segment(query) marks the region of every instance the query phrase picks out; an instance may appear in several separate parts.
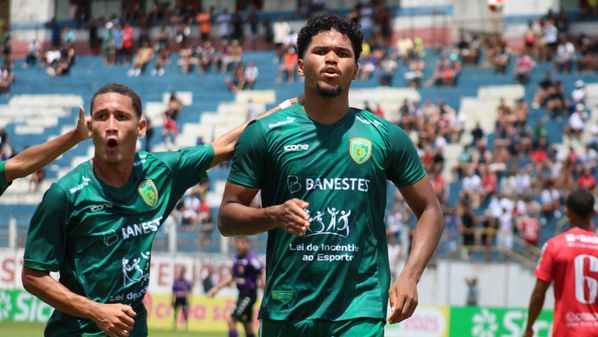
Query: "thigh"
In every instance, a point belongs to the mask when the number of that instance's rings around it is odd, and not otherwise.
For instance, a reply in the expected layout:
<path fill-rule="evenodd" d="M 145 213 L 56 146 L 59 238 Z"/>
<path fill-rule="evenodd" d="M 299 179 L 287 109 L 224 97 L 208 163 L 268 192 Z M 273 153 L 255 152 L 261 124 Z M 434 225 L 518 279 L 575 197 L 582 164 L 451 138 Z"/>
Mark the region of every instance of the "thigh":
<path fill-rule="evenodd" d="M 256 295 L 252 294 L 240 294 L 237 301 L 236 306 L 233 311 L 231 315 L 235 320 L 243 323 L 247 322 L 251 322 L 253 318 L 253 307 L 256 301 Z"/>
<path fill-rule="evenodd" d="M 384 331 L 385 321 L 380 319 L 368 318 L 359 318 L 350 320 L 333 322 L 330 331 L 329 336 L 334 337 L 351 337 L 355 336 L 364 337 L 384 337 Z"/>

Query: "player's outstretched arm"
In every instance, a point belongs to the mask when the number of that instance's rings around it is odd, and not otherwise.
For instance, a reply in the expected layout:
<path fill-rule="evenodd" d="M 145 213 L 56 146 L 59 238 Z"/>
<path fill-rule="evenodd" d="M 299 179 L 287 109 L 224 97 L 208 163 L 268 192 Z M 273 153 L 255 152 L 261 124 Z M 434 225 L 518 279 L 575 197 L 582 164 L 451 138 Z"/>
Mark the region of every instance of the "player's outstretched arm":
<path fill-rule="evenodd" d="M 258 208 L 250 207 L 251 202 L 258 190 L 227 182 L 219 212 L 219 229 L 223 236 L 247 235 L 251 235 L 264 232 L 279 227 L 291 234 L 302 236 L 309 227 L 309 218 L 305 210 L 308 206 L 307 202 L 297 199 L 292 199 L 287 201 L 283 204 L 262 208 Z"/>
<path fill-rule="evenodd" d="M 416 308 L 418 303 L 417 284 L 425 268 L 435 251 L 444 226 L 441 207 L 439 202 L 434 192 L 428 176 L 427 175 L 416 183 L 400 190 L 405 200 L 418 219 L 413 238 L 411 253 L 403 270 L 396 281 L 391 286 L 389 292 L 389 299 L 392 312 L 388 319 L 389 323 L 397 323 L 411 316 Z"/>
<path fill-rule="evenodd" d="M 136 314 L 130 306 L 118 303 L 114 304 L 105 304 L 94 302 L 87 298 L 74 293 L 50 276 L 49 272 L 36 270 L 24 267 L 22 273 L 22 282 L 25 289 L 42 300 L 61 312 L 77 317 L 89 319 L 95 322 L 98 326 L 102 330 L 111 337 L 127 337 L 132 330 L 134 325 L 134 318 Z"/>
<path fill-rule="evenodd" d="M 248 121 L 237 127 L 229 131 L 212 142 L 212 145 L 214 149 L 214 157 L 210 165 L 210 167 L 214 166 L 224 161 L 231 159 L 236 143 L 244 129 L 252 121 Z M 296 97 L 285 101 L 275 107 L 256 117 L 256 120 L 266 117 L 287 107 L 301 99 Z"/>
<path fill-rule="evenodd" d="M 83 106 L 80 106 L 78 119 L 76 128 L 62 135 L 43 144 L 36 145 L 28 148 L 6 162 L 5 167 L 6 180 L 10 182 L 14 180 L 28 175 L 40 169 L 77 144 L 81 141 L 90 137 L 90 132 L 87 125 Z"/>
<path fill-rule="evenodd" d="M 222 279 L 219 283 L 210 289 L 209 290 L 207 294 L 210 297 L 214 297 L 217 293 L 220 290 L 224 287 L 225 287 L 231 284 L 233 280 L 232 274 L 228 275 Z"/>
<path fill-rule="evenodd" d="M 537 318 L 540 313 L 543 306 L 545 300 L 545 296 L 546 292 L 550 285 L 550 283 L 540 279 L 536 279 L 536 283 L 531 296 L 528 311 L 528 317 L 526 326 L 523 337 L 533 337 L 534 333 L 533 326 Z"/>

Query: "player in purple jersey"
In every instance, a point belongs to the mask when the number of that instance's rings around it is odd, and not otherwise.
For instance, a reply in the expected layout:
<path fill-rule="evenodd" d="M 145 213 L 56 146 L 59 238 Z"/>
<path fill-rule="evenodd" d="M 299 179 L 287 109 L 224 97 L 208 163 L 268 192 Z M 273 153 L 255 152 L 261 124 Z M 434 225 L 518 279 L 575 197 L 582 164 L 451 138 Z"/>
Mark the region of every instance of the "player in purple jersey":
<path fill-rule="evenodd" d="M 222 288 L 229 285 L 234 281 L 237 287 L 239 293 L 236 305 L 230 316 L 226 318 L 229 329 L 229 337 L 237 337 L 236 322 L 240 322 L 243 324 L 247 337 L 255 337 L 253 326 L 253 308 L 257 298 L 257 292 L 258 286 L 264 285 L 263 274 L 263 266 L 258 257 L 254 252 L 250 251 L 250 243 L 247 237 L 237 237 L 235 242 L 237 253 L 233 259 L 233 265 L 231 274 L 223 279 L 218 285 L 209 290 L 208 296 L 212 297 Z"/>
<path fill-rule="evenodd" d="M 178 326 L 178 316 L 179 308 L 182 309 L 182 313 L 185 324 L 185 328 L 188 329 L 189 296 L 191 292 L 192 288 L 192 283 L 185 279 L 185 275 L 186 271 L 185 267 L 181 267 L 178 277 L 174 280 L 172 288 L 172 304 L 174 311 L 174 325 L 175 331 Z"/>

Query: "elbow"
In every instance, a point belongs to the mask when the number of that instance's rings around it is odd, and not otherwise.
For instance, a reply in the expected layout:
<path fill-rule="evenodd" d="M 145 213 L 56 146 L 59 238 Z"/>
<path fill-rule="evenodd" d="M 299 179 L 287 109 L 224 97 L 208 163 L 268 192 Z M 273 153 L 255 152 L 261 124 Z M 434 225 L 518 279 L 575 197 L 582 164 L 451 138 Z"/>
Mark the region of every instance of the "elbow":
<path fill-rule="evenodd" d="M 234 235 L 233 229 L 228 220 L 223 214 L 223 210 L 224 206 L 222 206 L 219 213 L 218 220 L 218 229 L 222 236 L 226 237 L 230 237 Z"/>
<path fill-rule="evenodd" d="M 33 276 L 28 268 L 23 268 L 23 269 L 21 273 L 21 279 L 24 289 L 30 293 L 35 293 L 35 288 L 36 290 L 35 283 L 35 277 Z"/>

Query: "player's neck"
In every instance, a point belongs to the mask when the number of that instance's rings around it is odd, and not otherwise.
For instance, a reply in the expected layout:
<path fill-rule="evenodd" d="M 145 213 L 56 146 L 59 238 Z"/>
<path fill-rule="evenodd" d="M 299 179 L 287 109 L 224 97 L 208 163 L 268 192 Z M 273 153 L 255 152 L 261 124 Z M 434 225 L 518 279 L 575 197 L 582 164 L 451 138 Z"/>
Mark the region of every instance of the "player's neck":
<path fill-rule="evenodd" d="M 100 180 L 104 183 L 115 187 L 120 188 L 124 186 L 128 181 L 130 177 L 133 168 L 132 163 L 126 164 L 111 165 L 95 159 L 92 159 L 92 163 L 95 175 Z"/>
<path fill-rule="evenodd" d="M 303 103 L 303 107 L 307 115 L 313 120 L 321 124 L 330 125 L 334 124 L 345 116 L 349 110 L 348 95 L 344 93 L 336 97 L 330 98 L 325 98 L 314 92 L 306 91 L 305 94 L 305 98 Z"/>

